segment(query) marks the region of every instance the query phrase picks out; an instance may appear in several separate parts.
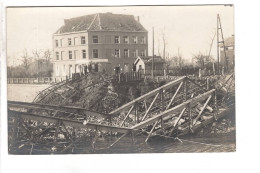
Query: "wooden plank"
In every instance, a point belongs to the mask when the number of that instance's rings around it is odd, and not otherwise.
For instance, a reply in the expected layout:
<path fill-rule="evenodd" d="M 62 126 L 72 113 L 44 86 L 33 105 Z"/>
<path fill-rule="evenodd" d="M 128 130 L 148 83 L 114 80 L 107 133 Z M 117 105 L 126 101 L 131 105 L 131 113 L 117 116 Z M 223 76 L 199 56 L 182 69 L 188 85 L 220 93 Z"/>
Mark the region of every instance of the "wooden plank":
<path fill-rule="evenodd" d="M 191 132 L 193 132 L 192 125 L 193 127 L 192 118 L 192 110 L 191 103 L 190 103 L 187 105 L 188 109 L 189 123 L 189 128 Z"/>
<path fill-rule="evenodd" d="M 167 89 L 182 82 L 186 77 L 182 77 L 174 81 L 168 83 L 149 92 L 139 97 L 124 105 L 114 110 L 109 113 L 111 115 L 113 115 L 120 112 L 125 109 L 129 108 L 130 107 L 136 102 L 140 102 L 152 96 L 156 95 L 159 91 L 163 89 Z"/>
<path fill-rule="evenodd" d="M 148 125 L 153 123 L 158 120 L 158 119 L 163 118 L 170 114 L 174 114 L 173 113 L 183 109 L 186 105 L 190 103 L 192 107 L 197 102 L 202 100 L 209 96 L 210 95 L 216 90 L 214 89 L 211 90 L 196 97 L 188 100 L 185 102 L 163 112 L 157 115 L 146 120 L 141 122 L 138 124 L 134 125 L 131 129 L 140 129 Z"/>

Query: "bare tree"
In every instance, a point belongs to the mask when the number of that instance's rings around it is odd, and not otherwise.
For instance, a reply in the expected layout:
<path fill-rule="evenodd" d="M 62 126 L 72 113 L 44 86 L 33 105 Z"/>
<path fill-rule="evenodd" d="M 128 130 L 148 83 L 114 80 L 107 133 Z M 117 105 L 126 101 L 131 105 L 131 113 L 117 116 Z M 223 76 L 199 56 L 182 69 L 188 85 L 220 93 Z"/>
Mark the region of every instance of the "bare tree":
<path fill-rule="evenodd" d="M 195 61 L 200 68 L 203 69 L 207 66 L 205 65 L 209 65 L 208 64 L 213 62 L 213 59 L 210 57 L 206 55 L 203 55 L 200 51 L 199 54 L 193 56 L 194 61 Z"/>
<path fill-rule="evenodd" d="M 47 61 L 45 62 L 50 63 L 51 57 L 51 51 L 49 49 L 45 51 L 44 51 L 43 55 L 44 53 L 43 58 Z"/>
<path fill-rule="evenodd" d="M 171 59 L 173 59 L 174 66 L 177 67 L 179 66 L 179 60 L 178 56 L 175 56 Z"/>
<path fill-rule="evenodd" d="M 36 49 L 32 51 L 34 58 L 35 62 L 36 60 L 37 66 L 37 77 L 39 77 L 39 71 L 41 71 L 41 65 L 39 65 L 39 60 L 41 57 L 42 50 L 38 50 Z"/>
<path fill-rule="evenodd" d="M 41 55 L 43 51 L 41 50 L 36 50 L 38 49 L 34 50 L 33 49 L 32 53 L 34 57 L 35 60 L 39 60 L 41 57 Z"/>
<path fill-rule="evenodd" d="M 27 70 L 29 66 L 32 61 L 32 57 L 29 56 L 27 51 L 25 48 L 24 53 L 21 57 L 22 58 L 21 61 L 23 62 L 23 66 L 25 69 L 26 70 Z"/>

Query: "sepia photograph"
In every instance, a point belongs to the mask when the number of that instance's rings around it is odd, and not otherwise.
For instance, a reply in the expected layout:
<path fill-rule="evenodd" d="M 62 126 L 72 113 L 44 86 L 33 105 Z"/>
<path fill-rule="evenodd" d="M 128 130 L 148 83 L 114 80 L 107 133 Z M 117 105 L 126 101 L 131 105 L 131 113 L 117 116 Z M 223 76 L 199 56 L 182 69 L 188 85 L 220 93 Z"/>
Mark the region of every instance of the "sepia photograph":
<path fill-rule="evenodd" d="M 6 7 L 6 47 L 7 99 L 8 155 L 15 155 L 105 154 L 156 153 L 236 153 L 235 49 L 234 5 L 221 5 L 114 6 L 42 7 Z"/>

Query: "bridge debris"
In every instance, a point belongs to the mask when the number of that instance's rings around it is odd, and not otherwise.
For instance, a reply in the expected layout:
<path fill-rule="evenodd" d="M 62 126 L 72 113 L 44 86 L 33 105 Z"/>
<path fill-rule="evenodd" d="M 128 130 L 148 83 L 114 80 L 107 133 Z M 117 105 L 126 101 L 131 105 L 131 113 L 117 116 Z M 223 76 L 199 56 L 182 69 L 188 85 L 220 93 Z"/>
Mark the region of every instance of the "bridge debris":
<path fill-rule="evenodd" d="M 48 152 L 54 153 L 71 152 L 83 145 L 80 141 L 84 141 L 84 147 L 88 146 L 89 152 L 100 149 L 107 149 L 115 146 L 124 136 L 132 136 L 133 140 L 135 135 L 143 133 L 147 136 L 145 141 L 149 142 L 150 138 L 157 135 L 175 137 L 192 133 L 199 132 L 201 127 L 209 125 L 226 115 L 228 111 L 234 107 L 234 75 L 230 75 L 222 79 L 216 78 L 211 79 L 212 83 L 208 84 L 209 79 L 204 81 L 199 81 L 185 76 L 165 83 L 156 83 L 148 81 L 130 84 L 114 83 L 113 79 L 99 73 L 96 73 L 83 76 L 77 79 L 65 82 L 45 91 L 35 99 L 34 103 L 12 102 L 8 101 L 9 117 L 9 141 L 10 145 L 16 145 L 21 148 L 29 148 L 31 154 L 38 145 L 52 146 L 48 148 Z M 106 148 L 98 148 L 97 145 L 107 136 L 121 136 L 114 141 L 110 141 Z M 227 121 L 222 125 L 212 125 L 212 130 L 219 134 L 222 127 L 226 127 Z M 225 86 L 226 90 L 222 90 Z"/>

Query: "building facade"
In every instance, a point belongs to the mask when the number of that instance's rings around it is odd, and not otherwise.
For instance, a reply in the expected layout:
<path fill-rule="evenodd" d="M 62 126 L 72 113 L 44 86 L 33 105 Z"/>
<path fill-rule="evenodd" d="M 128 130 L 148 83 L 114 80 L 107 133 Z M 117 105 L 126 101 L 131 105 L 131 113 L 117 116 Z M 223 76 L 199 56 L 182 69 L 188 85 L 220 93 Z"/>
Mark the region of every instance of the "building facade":
<path fill-rule="evenodd" d="M 142 56 L 144 57 L 139 57 L 135 60 L 134 65 L 136 67 L 136 71 L 140 71 L 144 73 L 143 74 L 147 75 L 151 75 L 153 70 L 154 75 L 164 75 L 165 65 L 165 61 L 159 56 L 154 56 L 154 64 L 153 62 L 154 69 L 152 69 L 152 62 L 153 57 L 151 56 Z"/>
<path fill-rule="evenodd" d="M 147 41 L 148 34 L 147 30 L 140 24 L 139 19 L 131 15 L 127 15 L 107 13 L 97 13 L 99 14 L 88 15 L 70 19 L 65 19 L 64 24 L 57 32 L 53 34 L 53 51 L 54 55 L 53 62 L 53 77 L 62 78 L 71 77 L 73 73 L 87 73 L 90 65 L 95 72 L 105 72 L 112 75 L 117 73 L 133 71 L 133 66 L 134 62 L 138 56 L 146 56 L 148 51 L 148 39 Z"/>
<path fill-rule="evenodd" d="M 224 51 L 224 46 L 222 45 L 219 47 L 221 48 L 220 51 L 220 65 L 225 68 L 234 68 L 235 64 L 235 55 L 234 50 L 235 52 L 234 36 L 233 36 L 231 37 L 230 37 L 226 39 L 225 38 L 225 53 Z M 226 52 L 226 57 L 225 59 L 225 54 Z"/>

